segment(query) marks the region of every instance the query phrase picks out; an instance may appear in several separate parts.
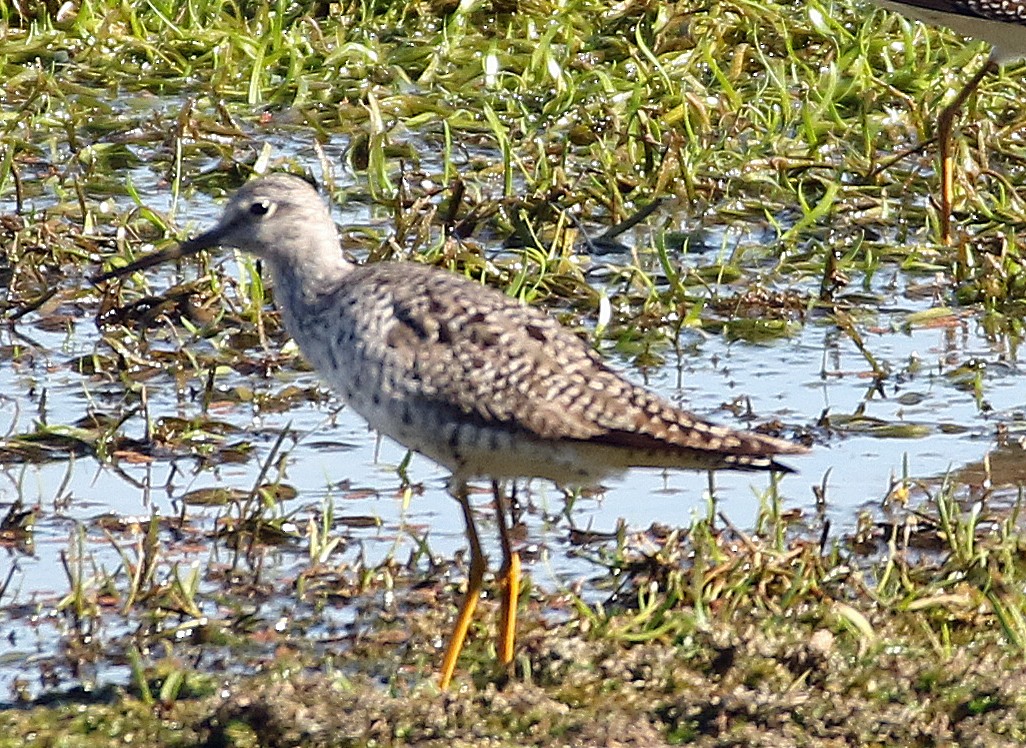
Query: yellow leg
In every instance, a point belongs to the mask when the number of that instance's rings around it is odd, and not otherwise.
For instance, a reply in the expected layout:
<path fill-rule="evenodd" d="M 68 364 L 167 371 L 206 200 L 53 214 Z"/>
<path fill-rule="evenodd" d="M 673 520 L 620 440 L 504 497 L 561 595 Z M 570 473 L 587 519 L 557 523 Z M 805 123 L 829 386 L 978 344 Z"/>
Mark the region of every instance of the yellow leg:
<path fill-rule="evenodd" d="M 952 102 L 943 109 L 938 119 L 938 137 L 940 149 L 941 175 L 940 220 L 941 242 L 949 245 L 951 237 L 951 216 L 953 204 L 954 181 L 952 147 L 953 128 L 955 118 L 967 100 L 978 87 L 985 76 L 999 68 L 992 57 L 965 85 Z"/>
<path fill-rule="evenodd" d="M 498 649 L 499 661 L 504 665 L 511 664 L 514 655 L 517 602 L 520 588 L 521 572 L 521 561 L 518 553 L 513 550 L 509 530 L 506 523 L 506 500 L 498 481 L 492 481 L 503 556 L 503 562 L 499 574 L 502 597 Z"/>
<path fill-rule="evenodd" d="M 467 538 L 470 545 L 471 561 L 466 593 L 461 606 L 460 611 L 443 660 L 439 685 L 442 690 L 446 690 L 451 680 L 480 596 L 486 566 L 467 493 L 467 486 L 461 483 L 456 486 L 453 495 L 460 504 L 463 511 Z"/>

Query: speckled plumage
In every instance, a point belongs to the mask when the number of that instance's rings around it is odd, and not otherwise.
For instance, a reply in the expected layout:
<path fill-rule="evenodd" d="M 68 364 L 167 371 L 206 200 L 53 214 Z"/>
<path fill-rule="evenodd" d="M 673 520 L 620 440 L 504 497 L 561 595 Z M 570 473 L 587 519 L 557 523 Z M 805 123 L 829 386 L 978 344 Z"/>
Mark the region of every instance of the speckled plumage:
<path fill-rule="evenodd" d="M 611 371 L 594 351 L 553 319 L 498 292 L 426 265 L 384 263 L 356 268 L 337 280 L 328 303 L 306 305 L 298 297 L 281 306 L 290 332 L 316 370 L 329 373 L 329 382 L 373 427 L 442 464 L 461 479 L 539 477 L 570 485 L 593 482 L 631 466 L 764 469 L 776 467 L 772 454 L 802 451 L 791 444 L 757 434 L 712 426 L 671 405 Z"/>
<path fill-rule="evenodd" d="M 803 447 L 764 435 L 711 425 L 635 385 L 611 369 L 583 341 L 552 318 L 497 291 L 434 267 L 410 263 L 382 263 L 355 267 L 339 251 L 337 232 L 323 202 L 306 182 L 288 175 L 272 175 L 246 184 L 231 199 L 217 227 L 181 246 L 183 252 L 217 244 L 235 246 L 261 256 L 272 275 L 277 302 L 288 330 L 311 365 L 373 428 L 449 468 L 457 479 L 541 477 L 566 485 L 591 483 L 632 466 L 785 470 L 772 456 L 805 451 Z"/>
<path fill-rule="evenodd" d="M 443 270 L 412 263 L 382 263 L 356 267 L 340 251 L 337 230 L 323 201 L 305 181 L 288 175 L 271 175 L 251 182 L 235 192 L 216 227 L 194 239 L 95 278 L 102 281 L 218 245 L 234 246 L 260 256 L 273 277 L 276 302 L 287 328 L 307 360 L 369 425 L 409 448 L 421 452 L 453 472 L 452 490 L 463 511 L 471 554 L 467 589 L 441 669 L 440 687 L 448 687 L 479 597 L 486 565 L 467 494 L 466 481 L 477 476 L 492 478 L 503 560 L 499 576 L 503 594 L 498 654 L 505 665 L 512 663 L 520 562 L 507 529 L 501 479 L 541 477 L 566 485 L 590 484 L 635 465 L 702 469 L 789 470 L 774 460 L 775 455 L 804 453 L 805 447 L 783 440 L 709 424 L 637 386 L 609 368 L 581 339 L 541 312 L 525 306 L 499 292 Z"/>

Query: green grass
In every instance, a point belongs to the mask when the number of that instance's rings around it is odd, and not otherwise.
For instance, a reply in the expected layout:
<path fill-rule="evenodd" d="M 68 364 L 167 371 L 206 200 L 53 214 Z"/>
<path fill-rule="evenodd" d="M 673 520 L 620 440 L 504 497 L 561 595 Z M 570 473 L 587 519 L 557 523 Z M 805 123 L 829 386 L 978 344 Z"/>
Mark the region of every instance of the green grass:
<path fill-rule="evenodd" d="M 16 326 L 27 320 L 69 334 L 96 317 L 103 343 L 70 362 L 88 387 L 102 376 L 125 394 L 114 416 L 91 406 L 76 423 L 33 422 L 0 439 L 0 460 L 6 467 L 93 456 L 104 462 L 192 457 L 203 469 L 253 458 L 255 437 L 218 418 L 216 404 L 255 403 L 255 412 L 276 412 L 321 395 L 313 389 L 221 387 L 224 375 L 303 368 L 281 329 L 254 263 L 223 269 L 204 257 L 195 271 L 96 289 L 85 280 L 105 263 L 121 263 L 196 228 L 180 198 L 222 197 L 257 171 L 280 169 L 312 174 L 357 224 L 344 228 L 344 249 L 363 259 L 405 258 L 442 265 L 538 305 L 643 366 L 659 363 L 685 327 L 756 343 L 790 337 L 814 317 L 860 351 L 874 387 L 917 373 L 915 361 L 891 371 L 867 331 L 886 300 L 875 283 L 894 274 L 943 296 L 936 308 L 906 316 L 908 330 L 965 312 L 1013 350 L 1022 337 L 1026 91 L 1021 66 L 987 79 L 961 119 L 957 144 L 957 238 L 951 248 L 937 244 L 935 119 L 944 101 L 985 58 L 983 48 L 858 3 L 609 3 L 574 0 L 296 3 L 83 1 L 67 16 L 42 3 L 33 17 L 0 0 L 0 312 Z M 497 693 L 486 631 L 479 631 L 460 670 L 473 688 L 464 711 L 439 727 L 430 642 L 444 635 L 455 589 L 439 582 L 426 537 L 411 562 L 332 567 L 331 508 L 292 515 L 281 508 L 289 487 L 277 443 L 251 488 L 186 494 L 193 503 L 225 502 L 215 528 L 194 524 L 184 501 L 180 517 L 132 526 L 115 517 L 100 534 L 121 563 L 105 569 L 84 530 L 71 533 L 65 557 L 67 595 L 57 604 L 70 661 L 108 656 L 130 668 L 131 684 L 104 705 L 72 693 L 69 706 L 0 712 L 1 734 L 38 736 L 39 744 L 176 743 L 289 744 L 298 723 L 283 702 L 323 706 L 323 731 L 337 742 L 473 742 L 479 722 L 511 744 L 642 739 L 756 745 L 760 736 L 904 744 L 947 725 L 945 739 L 1023 739 L 1022 667 L 1026 620 L 1018 514 L 976 507 L 978 484 L 959 478 L 924 487 L 906 473 L 850 533 L 830 533 L 819 517 L 788 516 L 770 490 L 754 531 L 738 530 L 714 515 L 658 536 L 625 536 L 585 551 L 605 573 L 603 604 L 532 589 L 515 677 Z M 326 605 L 351 604 L 367 633 L 353 652 L 325 652 L 306 638 Z M 926 432 L 914 423 L 882 423 L 857 412 L 825 415 L 806 435 L 861 433 L 912 438 Z M 204 667 L 224 652 L 268 673 L 218 700 Z M 300 612 L 282 633 L 258 629 L 250 602 L 263 596 L 295 599 Z M 225 555 L 204 570 L 224 585 L 199 585 L 196 567 L 158 541 L 174 537 L 207 544 Z M 154 386 L 196 390 L 192 415 L 150 413 L 148 394 Z M 27 553 L 36 517 L 11 504 L 0 527 L 0 542 Z M 304 568 L 268 582 L 261 565 L 274 547 L 301 548 Z M 969 364 L 946 375 L 987 409 L 985 370 Z M 31 359 L 33 349 L 18 342 L 2 354 L 13 366 Z M 616 713 L 621 732 L 598 735 L 595 716 Z M 297 742 L 319 746 L 333 740 L 304 732 Z M 407 602 L 379 610 L 396 589 Z M 332 722 L 353 709 L 355 723 Z"/>
<path fill-rule="evenodd" d="M 892 524 L 875 523 L 854 547 L 852 538 L 818 545 L 768 497 L 757 533 L 742 533 L 722 517 L 659 534 L 654 529 L 604 550 L 614 587 L 605 606 L 588 605 L 569 596 L 577 611 L 554 625 L 553 615 L 567 602 L 567 593 L 528 592 L 515 677 L 508 680 L 494 667 L 490 617 L 473 634 L 459 681 L 469 688 L 445 698 L 430 683 L 436 661 L 414 643 L 443 633 L 451 618 L 438 606 L 414 604 L 416 593 L 435 584 L 413 567 L 386 566 L 343 585 L 322 567 L 306 576 L 304 597 L 328 600 L 345 588 L 353 605 L 375 609 L 345 652 L 328 650 L 301 636 L 308 616 L 299 616 L 274 637 L 276 652 L 257 654 L 269 634 L 232 611 L 252 592 L 240 589 L 221 598 L 222 617 L 204 617 L 201 636 L 177 642 L 172 629 L 165 633 L 165 657 L 144 657 L 133 643 L 126 648 L 134 679 L 128 694 L 62 694 L 29 709 L 0 711 L 4 732 L 87 747 L 138 738 L 153 744 L 355 745 L 368 741 L 438 745 L 488 736 L 500 745 L 636 740 L 707 745 L 784 739 L 815 744 L 837 741 L 905 744 L 944 725 L 946 740 L 1019 740 L 1026 734 L 1026 706 L 1021 695 L 1023 564 L 1016 517 L 959 508 L 948 485 L 894 515 Z M 149 579 L 131 604 L 141 610 L 179 609 L 195 595 L 194 578 L 180 572 L 159 586 Z M 225 649 L 260 661 L 262 673 L 226 684 L 186 661 Z M 394 612 L 379 602 L 386 589 L 410 600 Z M 92 586 L 85 584 L 77 621 L 85 628 Z M 494 615 L 495 600 L 485 600 L 483 610 Z M 112 580 L 104 594 L 114 594 L 120 583 Z"/>
<path fill-rule="evenodd" d="M 405 250 L 443 256 L 438 216 L 470 220 L 461 238 L 508 241 L 557 254 L 581 223 L 618 224 L 658 200 L 665 206 L 645 223 L 657 246 L 664 232 L 693 234 L 696 227 L 766 226 L 778 241 L 733 247 L 704 278 L 764 280 L 755 270 L 769 268 L 795 284 L 824 263 L 827 245 L 844 258 L 841 271 L 868 272 L 880 261 L 900 261 L 907 270 L 953 268 L 960 255 L 934 246 L 931 130 L 948 86 L 945 73 L 983 60 L 947 36 L 866 8 L 832 4 L 605 7 L 602 3 L 571 2 L 560 4 L 346 4 L 322 7 L 215 4 L 84 6 L 58 29 L 45 17 L 29 21 L 7 6 L 4 66 L 12 108 L 3 139 L 7 178 L 28 158 L 54 162 L 70 157 L 73 170 L 23 182 L 30 195 L 55 194 L 87 227 L 110 224 L 94 214 L 99 195 L 123 193 L 126 167 L 171 179 L 173 190 L 216 189 L 234 185 L 258 162 L 315 171 L 331 185 L 339 165 L 260 150 L 262 134 L 310 140 L 349 139 L 348 165 L 365 175 L 343 198 L 396 206 L 411 228 L 397 233 Z M 979 260 L 995 241 L 1023 223 L 1022 205 L 1012 188 L 1021 175 L 1021 157 L 1001 134 L 1022 125 L 1022 114 L 1009 106 L 1021 88 L 1010 76 L 987 81 L 960 139 L 960 208 L 970 221 L 960 257 L 973 259 L 965 295 L 1001 302 L 1018 298 L 1016 247 L 1006 239 L 998 269 Z M 659 302 L 663 315 L 709 291 L 688 276 Z M 544 262 L 531 261 L 531 298 L 563 295 Z M 119 218 L 131 231 L 163 231 L 167 220 L 144 207 Z M 459 204 L 444 204 L 454 188 L 453 146 L 461 157 Z M 994 105 L 992 117 L 973 116 L 985 102 Z M 969 148 L 975 131 L 987 148 Z M 32 138 L 18 131 L 30 117 Z M 983 162 L 999 168 L 977 172 Z"/>

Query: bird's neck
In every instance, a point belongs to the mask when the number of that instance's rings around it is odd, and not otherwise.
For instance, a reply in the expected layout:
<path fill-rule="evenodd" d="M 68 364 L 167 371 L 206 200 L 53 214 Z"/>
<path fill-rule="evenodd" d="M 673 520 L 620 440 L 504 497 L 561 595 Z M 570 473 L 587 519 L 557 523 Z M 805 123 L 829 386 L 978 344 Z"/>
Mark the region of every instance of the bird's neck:
<path fill-rule="evenodd" d="M 340 249 L 330 252 L 326 252 L 306 262 L 282 264 L 269 259 L 267 263 L 273 280 L 276 305 L 282 314 L 288 330 L 294 338 L 302 332 L 296 329 L 298 319 L 311 319 L 311 313 L 320 310 L 332 297 L 348 275 L 357 267 L 345 259 Z"/>

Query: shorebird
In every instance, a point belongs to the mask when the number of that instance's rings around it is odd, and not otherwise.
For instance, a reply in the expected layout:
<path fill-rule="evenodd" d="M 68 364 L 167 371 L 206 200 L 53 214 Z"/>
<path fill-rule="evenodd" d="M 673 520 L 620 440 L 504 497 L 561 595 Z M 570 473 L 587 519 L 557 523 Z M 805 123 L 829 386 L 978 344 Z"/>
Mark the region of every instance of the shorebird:
<path fill-rule="evenodd" d="M 874 0 L 878 5 L 914 20 L 934 25 L 945 26 L 965 36 L 988 42 L 992 47 L 990 58 L 979 71 L 969 79 L 956 96 L 941 112 L 938 118 L 938 139 L 940 146 L 941 178 L 940 228 L 942 241 L 946 244 L 950 241 L 953 197 L 953 177 L 952 134 L 955 117 L 986 75 L 998 71 L 1002 65 L 1026 59 L 1026 0 Z"/>
<path fill-rule="evenodd" d="M 462 509 L 471 556 L 467 587 L 441 667 L 440 687 L 448 687 L 480 595 L 486 566 L 466 486 L 472 478 L 491 478 L 503 558 L 498 580 L 502 595 L 497 654 L 504 665 L 512 663 L 520 564 L 507 528 L 503 483 L 521 478 L 544 478 L 563 486 L 590 485 L 632 467 L 791 471 L 775 460 L 776 455 L 804 453 L 807 448 L 785 440 L 710 424 L 635 385 L 607 366 L 591 346 L 552 318 L 500 292 L 439 268 L 410 262 L 387 262 L 358 266 L 343 256 L 335 223 L 314 188 L 298 177 L 277 173 L 250 181 L 231 197 L 217 225 L 199 236 L 92 278 L 99 283 L 216 246 L 234 247 L 255 254 L 271 272 L 275 301 L 287 329 L 312 367 L 373 428 L 451 471 L 450 491 Z"/>

